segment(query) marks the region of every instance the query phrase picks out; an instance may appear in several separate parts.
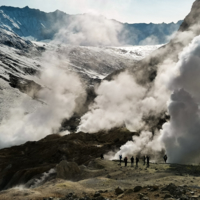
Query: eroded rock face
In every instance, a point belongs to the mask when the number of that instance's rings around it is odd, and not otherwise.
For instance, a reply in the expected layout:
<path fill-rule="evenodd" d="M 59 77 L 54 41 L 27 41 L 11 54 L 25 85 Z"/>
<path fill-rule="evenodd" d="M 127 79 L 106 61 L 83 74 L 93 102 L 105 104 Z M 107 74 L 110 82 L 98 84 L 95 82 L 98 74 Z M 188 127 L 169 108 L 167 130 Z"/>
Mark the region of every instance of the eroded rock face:
<path fill-rule="evenodd" d="M 70 180 L 76 178 L 81 172 L 80 168 L 78 167 L 77 163 L 73 162 L 68 162 L 65 160 L 61 161 L 56 167 L 57 174 L 57 178 L 66 179 Z"/>

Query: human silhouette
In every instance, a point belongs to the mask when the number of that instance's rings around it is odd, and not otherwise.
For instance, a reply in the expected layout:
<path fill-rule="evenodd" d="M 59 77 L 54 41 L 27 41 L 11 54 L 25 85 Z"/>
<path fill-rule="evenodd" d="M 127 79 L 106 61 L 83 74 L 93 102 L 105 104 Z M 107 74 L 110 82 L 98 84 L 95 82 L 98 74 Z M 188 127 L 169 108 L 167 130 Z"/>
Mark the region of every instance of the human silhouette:
<path fill-rule="evenodd" d="M 165 154 L 163 158 L 166 164 L 167 158 L 168 158 L 166 154 Z"/>
<path fill-rule="evenodd" d="M 146 157 L 147 161 L 147 167 L 149 167 L 149 163 L 150 157 L 148 156 Z"/>
<path fill-rule="evenodd" d="M 131 167 L 133 167 L 134 161 L 133 155 L 130 160 L 131 160 Z"/>
<path fill-rule="evenodd" d="M 136 156 L 136 167 L 138 167 L 139 158 L 140 157 Z"/>
<path fill-rule="evenodd" d="M 146 160 L 146 156 L 144 154 L 143 159 L 143 165 L 145 165 Z"/>
<path fill-rule="evenodd" d="M 120 164 L 121 166 L 122 156 L 122 155 L 119 155 Z"/>
<path fill-rule="evenodd" d="M 125 168 L 127 165 L 127 161 L 128 161 L 127 157 L 124 158 Z"/>

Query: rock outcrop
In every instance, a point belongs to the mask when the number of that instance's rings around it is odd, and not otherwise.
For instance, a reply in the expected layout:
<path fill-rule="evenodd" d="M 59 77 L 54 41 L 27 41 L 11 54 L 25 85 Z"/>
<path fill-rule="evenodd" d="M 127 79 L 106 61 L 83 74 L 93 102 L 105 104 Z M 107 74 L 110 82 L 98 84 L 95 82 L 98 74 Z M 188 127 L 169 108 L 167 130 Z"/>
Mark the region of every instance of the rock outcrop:
<path fill-rule="evenodd" d="M 81 172 L 81 170 L 80 170 L 78 165 L 74 162 L 68 162 L 65 160 L 62 161 L 56 166 L 57 178 L 65 179 L 69 180 L 73 180 L 73 179 L 77 178 L 77 177 Z"/>

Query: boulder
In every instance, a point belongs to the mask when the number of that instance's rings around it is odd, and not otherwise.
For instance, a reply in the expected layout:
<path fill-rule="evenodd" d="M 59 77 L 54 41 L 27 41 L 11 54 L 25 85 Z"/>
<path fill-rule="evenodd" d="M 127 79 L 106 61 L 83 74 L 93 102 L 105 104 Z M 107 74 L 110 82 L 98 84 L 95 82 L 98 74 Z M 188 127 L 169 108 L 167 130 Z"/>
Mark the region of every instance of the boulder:
<path fill-rule="evenodd" d="M 181 200 L 189 200 L 189 197 L 185 195 L 182 195 L 180 199 Z M 193 199 L 195 199 L 194 197 Z M 196 199 L 198 199 L 197 197 Z"/>
<path fill-rule="evenodd" d="M 163 188 L 162 191 L 167 191 L 172 195 L 176 197 L 180 197 L 181 195 L 186 194 L 186 190 L 185 189 L 181 187 L 177 187 L 175 184 L 171 183 L 170 184 Z"/>
<path fill-rule="evenodd" d="M 75 162 L 68 162 L 65 160 L 62 161 L 56 166 L 57 178 L 66 179 L 73 179 L 77 177 L 81 172 L 78 166 Z"/>
<path fill-rule="evenodd" d="M 123 193 L 128 194 L 133 193 L 135 191 L 132 189 L 128 189 Z"/>
<path fill-rule="evenodd" d="M 151 191 L 157 191 L 159 188 L 159 186 L 155 185 L 151 186 L 150 187 Z"/>
<path fill-rule="evenodd" d="M 99 197 L 100 195 L 100 193 L 99 192 L 95 192 L 94 197 Z"/>
<path fill-rule="evenodd" d="M 166 194 L 164 197 L 164 199 L 171 198 L 172 196 L 170 194 Z"/>
<path fill-rule="evenodd" d="M 124 191 L 119 187 L 118 186 L 115 190 L 115 194 L 118 195 L 122 194 Z"/>
<path fill-rule="evenodd" d="M 141 186 L 137 186 L 134 188 L 134 192 L 138 192 L 143 188 Z"/>

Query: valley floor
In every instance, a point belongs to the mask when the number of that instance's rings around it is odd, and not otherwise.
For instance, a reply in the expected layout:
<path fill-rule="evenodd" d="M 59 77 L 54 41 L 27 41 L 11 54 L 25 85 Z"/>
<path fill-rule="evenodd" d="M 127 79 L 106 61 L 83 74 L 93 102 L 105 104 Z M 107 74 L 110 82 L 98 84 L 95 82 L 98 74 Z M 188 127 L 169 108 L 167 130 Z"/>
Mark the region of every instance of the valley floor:
<path fill-rule="evenodd" d="M 0 192 L 0 199 L 10 200 L 12 199 L 19 200 L 43 200 L 50 199 L 61 200 L 74 199 L 89 200 L 120 199 L 124 200 L 133 199 L 141 199 L 145 200 L 152 199 L 199 199 L 200 191 L 200 166 L 172 164 L 156 163 L 151 163 L 149 168 L 143 165 L 141 160 L 138 168 L 130 166 L 130 162 L 126 168 L 122 162 L 121 167 L 117 161 L 112 161 L 96 159 L 90 163 L 87 167 L 83 168 L 82 169 L 81 181 L 70 181 L 59 179 L 52 180 L 38 187 L 30 189 L 20 186 Z M 117 187 L 121 188 L 116 190 Z"/>

